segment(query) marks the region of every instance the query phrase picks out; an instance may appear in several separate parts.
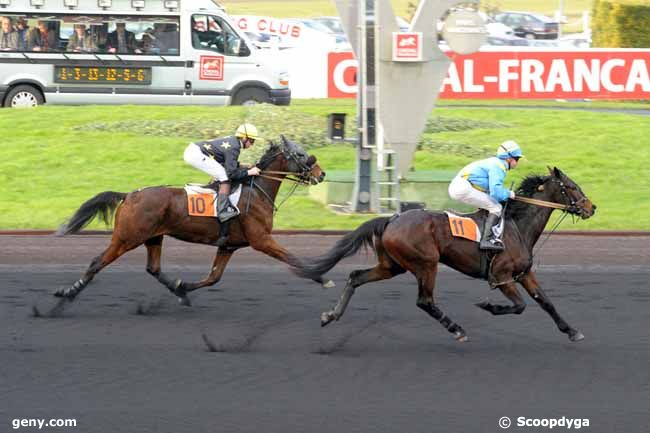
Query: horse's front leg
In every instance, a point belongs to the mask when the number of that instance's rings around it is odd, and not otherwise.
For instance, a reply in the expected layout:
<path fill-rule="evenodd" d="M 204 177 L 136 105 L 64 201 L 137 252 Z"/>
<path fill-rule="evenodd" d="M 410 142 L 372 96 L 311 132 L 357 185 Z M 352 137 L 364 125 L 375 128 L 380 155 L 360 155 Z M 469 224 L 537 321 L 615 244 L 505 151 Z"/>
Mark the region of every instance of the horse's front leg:
<path fill-rule="evenodd" d="M 500 286 L 499 287 L 502 292 L 514 305 L 503 305 L 493 304 L 488 301 L 486 301 L 474 305 L 495 315 L 516 314 L 521 314 L 525 309 L 526 305 L 519 293 L 515 284 L 513 283 L 507 283 Z"/>
<path fill-rule="evenodd" d="M 300 260 L 276 242 L 274 238 L 271 235 L 267 234 L 262 236 L 257 237 L 248 240 L 252 248 L 283 262 L 293 267 L 299 267 Z M 330 288 L 336 285 L 330 280 L 324 280 L 321 276 L 313 280 L 319 283 L 325 288 Z"/>
<path fill-rule="evenodd" d="M 196 282 L 185 282 L 178 279 L 173 292 L 179 299 L 179 304 L 187 306 L 191 305 L 187 297 L 187 293 L 191 292 L 200 288 L 213 285 L 219 282 L 227 265 L 235 250 L 231 249 L 219 248 L 216 255 L 210 272 L 207 277 L 200 281 Z"/>
<path fill-rule="evenodd" d="M 566 321 L 560 317 L 551 301 L 540 287 L 535 275 L 532 271 L 529 271 L 521 280 L 520 282 L 532 298 L 549 314 L 556 324 L 561 332 L 566 333 L 571 341 L 576 342 L 584 339 L 584 335 L 582 333 L 568 325 Z"/>

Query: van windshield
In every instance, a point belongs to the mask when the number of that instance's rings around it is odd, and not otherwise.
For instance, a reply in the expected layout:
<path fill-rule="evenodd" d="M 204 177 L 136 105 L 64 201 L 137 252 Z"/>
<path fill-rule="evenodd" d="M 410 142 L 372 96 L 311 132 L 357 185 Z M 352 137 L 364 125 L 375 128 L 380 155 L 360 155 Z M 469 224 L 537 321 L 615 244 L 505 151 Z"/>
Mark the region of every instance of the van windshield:
<path fill-rule="evenodd" d="M 180 46 L 179 21 L 178 17 L 162 16 L 134 16 L 28 14 L 30 15 L 0 15 L 0 50 L 22 52 L 54 52 L 134 55 L 165 55 L 172 56 L 180 54 Z"/>
<path fill-rule="evenodd" d="M 191 17 L 192 33 L 192 44 L 195 49 L 209 50 L 230 56 L 246 56 L 251 53 L 245 43 L 233 29 L 222 17 L 210 15 L 200 15 L 196 14 Z"/>

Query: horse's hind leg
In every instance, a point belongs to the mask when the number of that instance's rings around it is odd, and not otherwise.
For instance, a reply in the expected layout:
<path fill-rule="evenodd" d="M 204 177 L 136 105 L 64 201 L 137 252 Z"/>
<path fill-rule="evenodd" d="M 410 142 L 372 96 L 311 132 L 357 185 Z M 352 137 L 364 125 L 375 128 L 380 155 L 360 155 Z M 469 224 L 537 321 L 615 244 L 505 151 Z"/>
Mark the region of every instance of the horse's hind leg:
<path fill-rule="evenodd" d="M 584 339 L 584 335 L 582 333 L 568 325 L 566 321 L 558 314 L 554 306 L 543 290 L 541 288 L 533 272 L 529 271 L 520 281 L 522 285 L 533 299 L 538 302 L 542 309 L 548 313 L 557 325 L 560 331 L 568 335 L 570 340 L 575 342 Z"/>
<path fill-rule="evenodd" d="M 405 272 L 406 271 L 386 256 L 380 256 L 380 263 L 373 268 L 362 270 L 356 270 L 351 273 L 349 277 L 346 285 L 339 300 L 334 309 L 321 313 L 321 326 L 325 326 L 334 320 L 339 320 L 344 313 L 357 287 L 370 282 L 384 280 Z"/>
<path fill-rule="evenodd" d="M 138 246 L 140 244 L 128 244 L 114 238 L 113 238 L 109 246 L 103 253 L 94 258 L 87 270 L 82 278 L 78 280 L 71 286 L 67 288 L 61 288 L 53 294 L 58 297 L 65 298 L 71 301 L 87 286 L 97 273 L 128 251 Z"/>
<path fill-rule="evenodd" d="M 493 304 L 488 301 L 486 301 L 474 305 L 495 315 L 516 314 L 521 314 L 525 309 L 526 305 L 519 293 L 515 284 L 513 282 L 498 286 L 502 292 L 514 305 L 503 305 Z"/>
<path fill-rule="evenodd" d="M 462 342 L 468 341 L 466 334 L 462 327 L 455 323 L 438 308 L 434 302 L 433 293 L 435 286 L 435 280 L 437 273 L 437 263 L 432 266 L 423 266 L 423 270 L 415 274 L 418 280 L 418 295 L 417 306 L 442 324 L 443 327 L 453 334 L 455 339 Z"/>

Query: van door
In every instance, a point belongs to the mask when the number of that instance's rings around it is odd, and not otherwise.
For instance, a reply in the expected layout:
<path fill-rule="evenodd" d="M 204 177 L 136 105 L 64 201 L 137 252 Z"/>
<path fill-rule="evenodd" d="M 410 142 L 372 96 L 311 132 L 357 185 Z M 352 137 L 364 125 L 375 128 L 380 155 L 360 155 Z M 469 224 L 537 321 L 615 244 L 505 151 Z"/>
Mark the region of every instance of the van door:
<path fill-rule="evenodd" d="M 247 79 L 255 74 L 257 66 L 249 48 L 246 43 L 233 29 L 223 17 L 217 15 L 203 14 L 195 14 L 190 17 L 191 21 L 191 53 L 189 57 L 193 61 L 191 66 L 186 71 L 187 80 L 192 88 L 192 104 L 228 104 L 233 88 L 236 84 Z"/>

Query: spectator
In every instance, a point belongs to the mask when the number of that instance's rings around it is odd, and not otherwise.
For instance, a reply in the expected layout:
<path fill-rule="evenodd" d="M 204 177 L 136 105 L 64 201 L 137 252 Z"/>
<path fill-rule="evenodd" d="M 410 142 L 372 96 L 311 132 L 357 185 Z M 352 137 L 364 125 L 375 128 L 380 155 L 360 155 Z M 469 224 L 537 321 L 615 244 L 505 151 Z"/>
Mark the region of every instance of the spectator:
<path fill-rule="evenodd" d="M 20 16 L 16 21 L 15 28 L 19 36 L 19 49 L 24 50 L 27 46 L 27 36 L 29 28 L 26 18 Z"/>
<path fill-rule="evenodd" d="M 67 47 L 67 52 L 93 52 L 97 50 L 96 44 L 94 42 L 91 36 L 86 33 L 86 24 L 74 24 L 74 32 L 69 39 Z"/>
<path fill-rule="evenodd" d="M 173 51 L 178 52 L 179 42 L 179 35 L 175 24 L 168 25 L 164 23 L 155 23 L 153 31 L 146 34 L 149 38 L 150 52 L 157 54 L 167 54 Z"/>
<path fill-rule="evenodd" d="M 15 51 L 19 49 L 19 35 L 14 29 L 12 25 L 11 19 L 7 17 L 0 18 L 1 23 L 0 28 L 0 51 Z"/>
<path fill-rule="evenodd" d="M 140 54 L 142 51 L 138 48 L 134 33 L 127 31 L 125 23 L 121 22 L 116 24 L 116 30 L 108 34 L 107 43 L 108 52 L 111 53 L 127 54 L 134 53 Z"/>
<path fill-rule="evenodd" d="M 91 25 L 89 33 L 95 46 L 97 51 L 105 51 L 107 43 L 108 35 L 108 26 L 107 22 L 102 24 L 97 24 Z"/>
<path fill-rule="evenodd" d="M 37 27 L 29 30 L 27 37 L 27 49 L 31 51 L 57 51 L 58 43 L 56 32 L 49 29 L 48 21 L 39 20 L 37 23 Z"/>
<path fill-rule="evenodd" d="M 200 49 L 205 47 L 201 43 L 206 40 L 206 32 L 205 25 L 204 21 L 196 21 L 193 16 L 191 20 L 192 26 L 192 43 L 193 47 Z"/>

